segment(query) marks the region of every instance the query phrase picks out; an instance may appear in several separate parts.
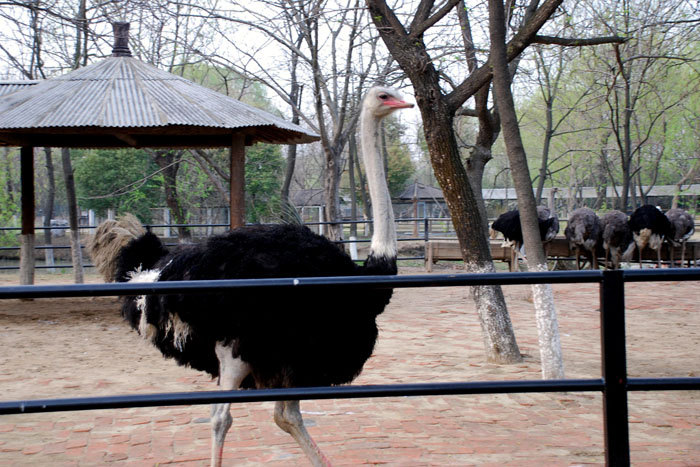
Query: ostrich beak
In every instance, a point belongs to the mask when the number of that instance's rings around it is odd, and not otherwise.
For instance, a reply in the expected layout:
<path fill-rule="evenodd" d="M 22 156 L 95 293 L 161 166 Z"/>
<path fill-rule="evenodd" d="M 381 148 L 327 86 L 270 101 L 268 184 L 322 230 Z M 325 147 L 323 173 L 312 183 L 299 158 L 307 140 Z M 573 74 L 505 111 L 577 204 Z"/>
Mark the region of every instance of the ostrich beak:
<path fill-rule="evenodd" d="M 384 101 L 383 104 L 384 105 L 397 109 L 410 108 L 414 107 L 414 104 L 398 99 L 391 98 Z"/>

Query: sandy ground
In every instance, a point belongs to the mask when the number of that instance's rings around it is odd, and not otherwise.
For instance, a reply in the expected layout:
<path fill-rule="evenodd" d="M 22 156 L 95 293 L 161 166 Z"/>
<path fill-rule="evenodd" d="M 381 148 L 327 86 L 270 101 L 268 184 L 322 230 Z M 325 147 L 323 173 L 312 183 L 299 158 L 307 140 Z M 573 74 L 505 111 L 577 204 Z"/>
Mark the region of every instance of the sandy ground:
<path fill-rule="evenodd" d="M 301 402 L 309 430 L 329 458 L 337 465 L 372 464 L 407 465 L 573 465 L 605 463 L 601 398 L 596 392 L 373 399 Z M 165 392 L 215 389 L 215 384 L 205 375 L 163 359 L 158 352 L 128 328 L 119 316 L 117 298 L 0 300 L 0 391 L 2 400 Z M 535 323 L 527 286 L 508 286 L 504 290 L 524 360 L 521 364 L 501 366 L 485 363 L 481 334 L 469 293 L 465 287 L 398 290 L 379 322 L 380 335 L 374 355 L 355 384 L 534 379 L 541 377 Z M 209 453 L 208 407 L 190 406 L 0 416 L 0 465 L 152 465 L 172 463 L 179 465 L 207 465 Z M 629 284 L 627 288 L 628 372 L 633 377 L 700 376 L 700 289 L 696 282 Z M 700 465 L 700 392 L 630 393 L 630 427 L 633 465 Z M 597 285 L 562 285 L 554 286 L 567 378 L 600 378 L 600 334 Z M 226 444 L 225 465 L 307 465 L 299 447 L 272 422 L 272 403 L 234 405 L 234 422 Z M 70 274 L 39 275 L 37 283 L 71 283 Z M 1 274 L 0 286 L 17 284 L 16 275 Z M 423 274 L 422 268 L 404 268 L 401 273 Z M 443 267 L 434 273 L 454 272 Z M 88 282 L 100 281 L 88 275 Z"/>

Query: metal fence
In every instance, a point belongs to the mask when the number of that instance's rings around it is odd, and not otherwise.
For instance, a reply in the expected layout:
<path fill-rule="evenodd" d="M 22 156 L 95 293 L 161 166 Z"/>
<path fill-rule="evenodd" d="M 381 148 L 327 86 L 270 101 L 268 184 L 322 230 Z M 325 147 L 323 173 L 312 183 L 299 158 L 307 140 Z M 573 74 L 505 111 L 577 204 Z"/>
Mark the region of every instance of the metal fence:
<path fill-rule="evenodd" d="M 451 218 L 407 218 L 395 220 L 397 227 L 403 224 L 410 223 L 421 226 L 412 230 L 415 236 L 399 236 L 398 242 L 421 241 L 429 241 L 433 231 L 432 227 L 436 222 L 448 226 L 448 230 L 441 228 L 441 237 L 456 238 L 456 234 L 451 230 Z M 224 231 L 229 228 L 229 224 L 145 224 L 144 227 L 151 229 L 187 227 L 185 228 L 216 228 Z M 310 227 L 332 225 L 353 225 L 372 224 L 372 220 L 345 220 L 334 222 L 309 222 L 303 224 Z M 72 246 L 64 245 L 36 245 L 34 250 L 69 250 Z M 36 265 L 35 269 L 67 269 L 72 268 L 73 264 L 63 263 L 48 265 Z M 359 244 L 370 243 L 371 239 L 367 238 L 353 238 L 336 242 L 342 244 Z M 49 227 L 37 226 L 35 230 L 70 230 L 65 226 L 53 226 Z M 0 232 L 19 232 L 22 228 L 16 227 L 0 227 Z M 20 246 L 0 246 L 0 251 L 20 251 Z M 414 260 L 424 260 L 425 256 L 416 256 L 412 257 L 398 257 L 399 261 Z M 19 265 L 0 266 L 0 270 L 19 270 Z M 97 226 L 80 226 L 78 230 L 93 230 Z M 83 267 L 93 267 L 93 264 L 84 264 Z M 166 246 L 174 246 L 166 242 Z M 81 245 L 82 250 L 86 247 Z"/>
<path fill-rule="evenodd" d="M 700 390 L 700 378 L 628 378 L 626 368 L 627 352 L 625 342 L 625 283 L 659 281 L 700 281 L 700 268 L 675 269 L 596 271 L 565 271 L 534 273 L 507 273 L 317 278 L 259 279 L 75 285 L 16 286 L 0 287 L 0 299 L 35 299 L 44 298 L 186 293 L 228 293 L 243 288 L 254 288 L 263 293 L 292 288 L 332 288 L 343 290 L 358 288 L 405 288 L 412 287 L 582 283 L 599 283 L 600 289 L 602 378 L 586 379 L 503 381 L 326 387 L 256 390 L 244 391 L 217 391 L 58 399 L 8 401 L 0 402 L 0 415 L 29 413 L 219 403 L 226 402 L 237 403 L 282 400 L 329 399 L 376 397 L 552 392 L 602 392 L 606 464 L 618 466 L 630 465 L 628 405 L 628 391 L 645 391 Z"/>

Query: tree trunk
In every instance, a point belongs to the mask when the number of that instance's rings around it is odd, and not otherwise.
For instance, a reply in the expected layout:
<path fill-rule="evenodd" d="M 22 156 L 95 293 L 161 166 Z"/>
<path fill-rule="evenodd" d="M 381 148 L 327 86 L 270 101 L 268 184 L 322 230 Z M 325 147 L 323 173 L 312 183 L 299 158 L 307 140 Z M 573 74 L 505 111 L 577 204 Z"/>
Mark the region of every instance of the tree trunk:
<path fill-rule="evenodd" d="M 297 154 L 297 145 L 293 144 L 288 146 L 285 175 L 281 192 L 281 197 L 282 201 L 288 202 L 290 188 L 294 173 Z M 298 54 L 292 55 L 292 80 L 290 98 L 293 102 L 292 109 L 292 123 L 298 125 L 300 122 L 299 106 L 301 102 L 302 87 L 296 82 L 296 65 L 298 61 Z"/>
<path fill-rule="evenodd" d="M 70 156 L 70 149 L 66 148 L 62 148 L 62 162 L 69 212 L 69 229 L 74 277 L 75 283 L 84 283 L 83 273 L 82 254 L 80 243 L 79 217 L 73 172 Z"/>
<path fill-rule="evenodd" d="M 539 170 L 539 174 L 535 197 L 537 203 L 541 202 L 544 187 L 547 176 L 548 159 L 552 137 L 554 132 L 553 129 L 553 106 L 552 99 L 548 98 L 546 101 L 546 125 L 543 145 L 541 162 Z"/>
<path fill-rule="evenodd" d="M 352 221 L 356 221 L 358 217 L 357 204 L 357 194 L 355 176 L 355 168 L 354 168 L 357 158 L 357 145 L 355 136 L 352 134 L 349 139 L 348 169 L 351 203 L 351 215 Z M 357 238 L 357 225 L 353 222 L 350 226 L 350 236 Z"/>
<path fill-rule="evenodd" d="M 428 96 L 438 96 L 437 92 L 421 89 L 414 83 L 418 103 L 423 117 L 425 135 L 436 177 L 443 190 L 457 235 L 467 271 L 473 273 L 495 272 L 487 236 L 484 228 L 485 224 L 461 161 L 453 128 L 453 114 L 446 109 L 441 99 L 432 99 Z M 503 295 L 500 286 L 478 286 L 471 288 L 472 297 L 475 303 L 480 320 L 487 360 L 499 363 L 514 363 L 522 360 Z"/>
<path fill-rule="evenodd" d="M 483 195 L 483 176 L 486 163 L 493 158 L 491 148 L 477 143 L 472 150 L 468 159 L 466 168 L 468 179 L 475 197 L 480 214 L 483 221 L 483 225 L 484 235 L 488 236 L 488 215 Z"/>
<path fill-rule="evenodd" d="M 176 223 L 182 226 L 177 227 L 179 240 L 184 241 L 191 239 L 191 234 L 190 230 L 182 225 L 187 223 L 186 216 L 184 210 L 180 204 L 177 189 L 177 173 L 179 169 L 179 157 L 171 151 L 154 151 L 153 158 L 155 162 L 162 170 L 166 203 Z"/>
<path fill-rule="evenodd" d="M 295 167 L 297 152 L 297 144 L 287 146 L 287 156 L 285 174 L 283 184 L 281 190 L 281 197 L 282 201 L 288 202 L 291 183 L 293 178 Z"/>
<path fill-rule="evenodd" d="M 52 241 L 51 220 L 53 216 L 55 193 L 55 182 L 54 167 L 52 157 L 52 150 L 49 146 L 44 148 L 47 176 L 47 181 L 48 185 L 45 203 L 44 206 L 44 245 L 48 247 L 52 246 Z M 45 248 L 45 256 L 46 266 L 54 266 L 54 252 L 52 248 Z M 56 270 L 51 268 L 47 270 L 52 273 Z"/>
<path fill-rule="evenodd" d="M 325 220 L 330 223 L 326 225 L 326 236 L 333 241 L 338 241 L 342 240 L 342 224 L 333 223 L 340 220 L 339 172 L 339 167 L 340 155 L 334 154 L 334 151 L 326 150 L 325 155 L 324 186 Z"/>
<path fill-rule="evenodd" d="M 453 125 L 456 108 L 448 104 L 446 96 L 442 94 L 438 73 L 427 55 L 422 39 L 409 37 L 402 28 L 396 26 L 397 18 L 383 1 L 367 0 L 370 14 L 391 54 L 411 80 L 422 117 L 426 141 L 435 175 L 443 191 L 459 241 L 461 253 L 468 271 L 473 273 L 494 272 L 489 243 L 484 227 L 486 222 L 483 218 L 460 156 Z M 514 363 L 522 360 L 516 341 L 501 288 L 497 286 L 479 286 L 471 289 L 480 321 L 487 360 L 499 363 Z M 484 85 L 476 87 L 475 92 Z"/>
<path fill-rule="evenodd" d="M 505 16 L 502 0 L 489 0 L 489 22 L 491 45 L 490 59 L 493 69 L 493 88 L 501 119 L 502 131 L 511 168 L 511 172 L 518 199 L 518 206 L 529 271 L 547 271 L 546 259 L 539 232 L 535 199 L 524 149 L 521 138 L 511 90 L 505 41 Z M 543 379 L 564 379 L 564 371 L 558 327 L 551 286 L 547 284 L 536 284 L 532 286 L 538 332 Z"/>

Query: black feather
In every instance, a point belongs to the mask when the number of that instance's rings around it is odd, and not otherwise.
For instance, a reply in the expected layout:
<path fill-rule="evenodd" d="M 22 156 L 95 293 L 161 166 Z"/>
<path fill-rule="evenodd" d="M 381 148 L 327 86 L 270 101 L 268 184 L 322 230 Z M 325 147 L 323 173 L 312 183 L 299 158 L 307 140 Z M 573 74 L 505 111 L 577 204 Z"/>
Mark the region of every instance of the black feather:
<path fill-rule="evenodd" d="M 391 290 L 373 290 L 357 286 L 352 290 L 330 287 L 311 290 L 305 288 L 282 290 L 239 290 L 228 293 L 199 295 L 193 294 L 152 295 L 147 297 L 147 320 L 156 330 L 155 344 L 165 356 L 174 358 L 180 363 L 218 376 L 218 362 L 214 350 L 216 343 L 234 344 L 234 354 L 250 364 L 257 387 L 317 386 L 347 383 L 356 377 L 371 354 L 377 337 L 376 316 L 383 311 L 392 294 Z M 332 242 L 302 226 L 289 225 L 243 227 L 212 238 L 204 244 L 184 246 L 161 258 L 154 268 L 162 269 L 158 281 L 299 277 L 315 277 L 396 274 L 395 258 L 370 257 L 364 266 L 358 266 Z M 176 343 L 172 324 L 175 314 L 191 330 L 180 349 Z M 122 312 L 134 328 L 138 328 L 140 314 L 131 299 L 125 302 Z M 124 250 L 128 257 L 137 256 L 146 243 L 141 236 Z"/>

